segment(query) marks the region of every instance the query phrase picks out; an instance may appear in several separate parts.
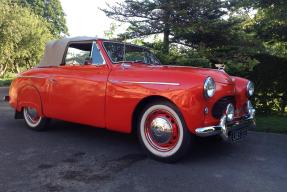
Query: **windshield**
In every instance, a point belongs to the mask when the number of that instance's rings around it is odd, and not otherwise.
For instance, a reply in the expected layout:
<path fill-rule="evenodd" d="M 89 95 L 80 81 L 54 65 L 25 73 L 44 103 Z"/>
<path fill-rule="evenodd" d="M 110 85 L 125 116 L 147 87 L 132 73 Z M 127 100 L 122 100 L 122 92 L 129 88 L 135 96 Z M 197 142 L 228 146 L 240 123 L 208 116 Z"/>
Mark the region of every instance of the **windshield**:
<path fill-rule="evenodd" d="M 127 44 L 111 42 L 104 42 L 104 47 L 106 50 L 109 57 L 113 63 L 126 62 L 140 62 L 146 64 L 160 64 L 160 63 L 156 57 L 147 49 L 143 47 Z"/>

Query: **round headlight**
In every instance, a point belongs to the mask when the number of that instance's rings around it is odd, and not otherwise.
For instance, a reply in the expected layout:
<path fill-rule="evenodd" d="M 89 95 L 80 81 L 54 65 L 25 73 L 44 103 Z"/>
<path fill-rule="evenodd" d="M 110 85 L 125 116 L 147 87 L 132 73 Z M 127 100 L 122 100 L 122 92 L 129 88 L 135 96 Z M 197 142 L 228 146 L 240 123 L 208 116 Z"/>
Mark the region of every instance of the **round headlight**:
<path fill-rule="evenodd" d="M 228 121 L 232 121 L 234 118 L 235 110 L 233 104 L 228 104 L 226 110 L 225 114 L 226 112 L 226 120 Z"/>
<path fill-rule="evenodd" d="M 249 97 L 253 95 L 254 93 L 254 85 L 250 80 L 247 85 L 247 94 Z"/>
<path fill-rule="evenodd" d="M 204 83 L 204 94 L 206 98 L 212 98 L 210 97 L 214 96 L 216 87 L 215 82 L 213 79 L 214 78 L 208 77 L 207 77 Z"/>

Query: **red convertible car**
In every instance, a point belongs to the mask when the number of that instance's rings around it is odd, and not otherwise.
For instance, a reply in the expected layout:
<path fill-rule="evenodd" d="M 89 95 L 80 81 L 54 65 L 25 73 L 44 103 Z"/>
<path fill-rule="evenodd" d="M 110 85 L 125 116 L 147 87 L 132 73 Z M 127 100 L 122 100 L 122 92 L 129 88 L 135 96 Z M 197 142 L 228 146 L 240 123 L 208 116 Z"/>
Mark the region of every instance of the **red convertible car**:
<path fill-rule="evenodd" d="M 202 137 L 219 135 L 225 140 L 238 140 L 247 134 L 247 129 L 255 125 L 254 120 L 255 111 L 249 99 L 254 94 L 254 87 L 253 83 L 244 78 L 229 76 L 224 70 L 162 65 L 154 55 L 146 48 L 134 45 L 96 38 L 78 37 L 52 41 L 47 44 L 43 58 L 38 66 L 19 75 L 12 83 L 9 93 L 5 98 L 15 110 L 15 119 L 24 118 L 28 127 L 34 130 L 42 130 L 48 128 L 50 119 L 56 119 L 73 122 L 125 133 L 136 132 L 139 140 L 146 152 L 155 159 L 168 162 L 176 161 L 187 153 L 194 135 Z"/>

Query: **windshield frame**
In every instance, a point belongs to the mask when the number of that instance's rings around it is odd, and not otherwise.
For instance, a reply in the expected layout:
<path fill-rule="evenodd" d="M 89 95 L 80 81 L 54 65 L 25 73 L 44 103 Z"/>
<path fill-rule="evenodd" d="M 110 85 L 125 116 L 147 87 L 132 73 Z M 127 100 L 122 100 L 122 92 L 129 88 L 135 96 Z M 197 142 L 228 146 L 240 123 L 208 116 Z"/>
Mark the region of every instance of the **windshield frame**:
<path fill-rule="evenodd" d="M 162 65 L 160 61 L 155 55 L 154 53 L 153 53 L 147 48 L 146 47 L 133 44 L 129 43 L 120 42 L 114 41 L 106 40 L 102 42 L 102 46 L 108 57 L 112 64 L 116 64 L 129 63 L 141 63 L 147 65 Z M 108 43 L 121 44 L 125 46 L 126 45 L 137 47 L 142 49 L 152 55 L 157 62 L 158 63 L 149 64 L 149 63 L 133 61 L 119 61 L 115 62 L 113 61 L 108 53 L 108 52 L 105 46 L 105 43 Z"/>

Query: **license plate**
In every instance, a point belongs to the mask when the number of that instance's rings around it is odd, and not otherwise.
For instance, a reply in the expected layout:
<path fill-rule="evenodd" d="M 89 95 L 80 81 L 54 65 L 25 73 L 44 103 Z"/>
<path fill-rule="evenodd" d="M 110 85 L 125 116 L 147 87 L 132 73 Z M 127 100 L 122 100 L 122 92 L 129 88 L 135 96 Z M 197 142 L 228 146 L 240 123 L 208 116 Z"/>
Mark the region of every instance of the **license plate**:
<path fill-rule="evenodd" d="M 231 131 L 230 136 L 231 140 L 233 141 L 237 141 L 245 137 L 246 135 L 247 137 L 247 128 L 242 128 L 240 129 L 239 129 Z"/>

